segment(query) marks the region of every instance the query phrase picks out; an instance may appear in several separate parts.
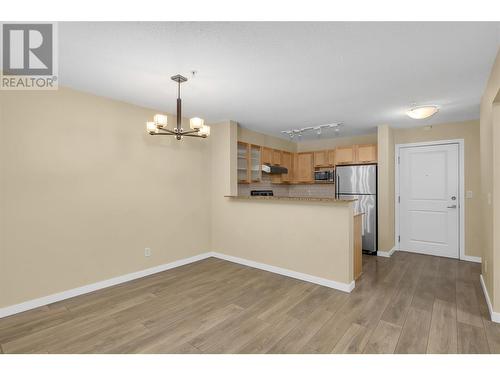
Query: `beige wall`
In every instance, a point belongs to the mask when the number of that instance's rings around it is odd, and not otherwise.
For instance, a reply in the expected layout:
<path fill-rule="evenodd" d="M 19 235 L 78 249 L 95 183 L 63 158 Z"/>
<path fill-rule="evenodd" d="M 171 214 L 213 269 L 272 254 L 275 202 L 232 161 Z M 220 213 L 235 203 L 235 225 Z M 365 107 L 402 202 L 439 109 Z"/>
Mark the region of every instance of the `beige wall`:
<path fill-rule="evenodd" d="M 401 144 L 454 139 L 464 139 L 464 173 L 465 191 L 473 191 L 473 199 L 465 199 L 465 255 L 483 257 L 483 246 L 481 234 L 481 203 L 480 164 L 480 134 L 479 123 L 477 120 L 454 123 L 435 125 L 428 131 L 423 127 L 418 127 L 406 129 L 392 129 L 386 125 L 379 127 L 379 155 L 379 223 L 389 223 L 385 225 L 379 224 L 379 246 L 382 251 L 389 251 L 394 240 L 394 204 L 395 200 L 394 183 L 394 171 L 395 163 L 394 148 L 396 144 Z"/>
<path fill-rule="evenodd" d="M 239 200 L 224 197 L 227 191 L 221 181 L 236 181 L 236 169 L 231 166 L 230 157 L 236 153 L 236 124 L 227 122 L 213 127 L 212 135 L 210 139 L 212 150 L 212 250 L 234 256 L 320 277 L 339 282 L 348 283 L 352 282 L 352 231 L 353 219 L 352 204 L 347 202 L 335 204 L 325 203 L 268 201 L 260 202 Z"/>
<path fill-rule="evenodd" d="M 238 126 L 237 135 L 239 141 L 245 142 L 291 152 L 303 152 L 330 149 L 333 149 L 340 146 L 346 146 L 356 144 L 368 144 L 377 143 L 377 133 L 350 137 L 324 138 L 326 139 L 311 140 L 296 142 L 283 139 L 254 131 Z"/>
<path fill-rule="evenodd" d="M 393 130 L 387 125 L 378 126 L 378 208 L 378 250 L 387 252 L 392 250 L 395 245 L 395 184 L 394 180 L 395 174 L 395 158 L 394 154 L 395 150 Z"/>
<path fill-rule="evenodd" d="M 483 256 L 482 273 L 494 311 L 500 311 L 500 235 L 498 231 L 500 220 L 500 199 L 496 199 L 500 194 L 500 122 L 498 106 L 500 106 L 500 50 L 495 61 L 481 101 L 480 112 L 480 125 L 481 197 L 482 227 L 481 235 L 483 239 Z"/>
<path fill-rule="evenodd" d="M 51 92 L 15 92 L 0 91 L 0 307 L 6 306 L 191 256 L 210 249 L 210 219 L 209 146 L 207 140 L 187 139 L 179 142 L 169 137 L 151 137 L 145 133 L 145 121 L 152 118 L 155 111 L 120 102 L 62 88 Z M 152 257 L 144 257 L 144 247 L 152 248 Z"/>
<path fill-rule="evenodd" d="M 329 149 L 333 149 L 337 147 L 345 146 L 349 146 L 355 144 L 377 144 L 377 133 L 372 134 L 358 136 L 348 137 L 342 137 L 334 138 L 303 141 L 297 143 L 297 151 L 300 152 L 313 151 Z"/>
<path fill-rule="evenodd" d="M 290 152 L 297 152 L 297 144 L 293 142 L 283 139 L 265 134 L 256 132 L 239 126 L 237 128 L 237 135 L 238 141 L 240 141 L 253 144 Z"/>
<path fill-rule="evenodd" d="M 394 143 L 399 144 L 432 141 L 456 139 L 464 139 L 464 177 L 465 191 L 473 191 L 473 199 L 465 199 L 465 255 L 482 257 L 481 224 L 480 225 L 481 215 L 480 158 L 480 137 L 479 120 L 435 125 L 429 130 L 425 130 L 425 127 L 418 127 L 407 129 L 394 129 Z"/>

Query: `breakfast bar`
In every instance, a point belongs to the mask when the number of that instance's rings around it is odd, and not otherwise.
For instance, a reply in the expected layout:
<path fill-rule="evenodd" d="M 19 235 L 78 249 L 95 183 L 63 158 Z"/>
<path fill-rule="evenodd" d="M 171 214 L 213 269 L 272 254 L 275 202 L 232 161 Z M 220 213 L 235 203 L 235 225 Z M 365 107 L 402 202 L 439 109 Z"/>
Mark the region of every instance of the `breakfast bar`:
<path fill-rule="evenodd" d="M 225 226 L 225 236 L 214 236 L 213 241 L 217 252 L 230 254 L 240 262 L 245 261 L 251 266 L 268 270 L 344 291 L 349 293 L 354 287 L 356 277 L 360 275 L 361 239 L 355 238 L 355 234 L 361 237 L 361 229 L 355 227 L 361 223 L 354 211 L 354 200 L 342 200 L 325 197 L 301 197 L 251 196 L 226 195 L 223 209 L 216 213 L 217 217 L 214 223 Z M 359 255 L 353 254 L 357 245 Z"/>

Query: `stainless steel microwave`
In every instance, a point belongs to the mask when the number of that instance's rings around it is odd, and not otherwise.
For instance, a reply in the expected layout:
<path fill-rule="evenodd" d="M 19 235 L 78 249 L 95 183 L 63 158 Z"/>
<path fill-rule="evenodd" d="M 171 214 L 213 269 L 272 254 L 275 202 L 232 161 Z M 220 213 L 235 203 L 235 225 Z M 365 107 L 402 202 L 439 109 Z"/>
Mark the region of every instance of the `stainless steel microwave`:
<path fill-rule="evenodd" d="M 314 178 L 315 176 L 315 181 L 332 182 L 333 184 L 334 180 L 334 171 L 332 170 L 325 170 L 321 171 L 315 171 Z"/>

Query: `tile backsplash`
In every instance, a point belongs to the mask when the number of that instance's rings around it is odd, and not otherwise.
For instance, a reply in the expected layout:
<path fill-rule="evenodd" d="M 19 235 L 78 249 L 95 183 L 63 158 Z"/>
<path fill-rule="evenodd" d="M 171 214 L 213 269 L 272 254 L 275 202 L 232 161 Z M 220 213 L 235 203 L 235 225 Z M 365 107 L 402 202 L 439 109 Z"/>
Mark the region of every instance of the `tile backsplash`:
<path fill-rule="evenodd" d="M 250 190 L 273 190 L 274 196 L 289 196 L 289 185 L 281 184 L 272 184 L 270 175 L 262 174 L 262 181 L 260 182 L 248 184 L 238 184 L 238 195 L 250 196 Z"/>
<path fill-rule="evenodd" d="M 304 196 L 319 197 L 331 197 L 331 198 L 335 197 L 335 184 L 298 184 L 296 185 L 290 185 L 289 190 L 289 196 L 304 197 Z"/>
<path fill-rule="evenodd" d="M 318 197 L 335 197 L 335 184 L 295 184 L 291 185 L 285 184 L 272 184 L 270 176 L 263 174 L 261 182 L 248 184 L 238 184 L 238 195 L 249 196 L 251 190 L 273 190 L 274 196 L 307 197 L 305 196 Z"/>

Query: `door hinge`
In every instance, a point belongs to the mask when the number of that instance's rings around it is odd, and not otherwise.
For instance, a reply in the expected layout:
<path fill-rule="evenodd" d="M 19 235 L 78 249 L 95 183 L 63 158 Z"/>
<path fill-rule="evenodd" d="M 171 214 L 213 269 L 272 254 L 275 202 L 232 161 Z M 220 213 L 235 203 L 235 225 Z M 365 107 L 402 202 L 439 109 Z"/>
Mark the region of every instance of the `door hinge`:
<path fill-rule="evenodd" d="M 398 196 L 398 203 L 400 203 L 400 196 Z"/>
<path fill-rule="evenodd" d="M 398 156 L 398 164 L 400 164 L 400 156 Z"/>
<path fill-rule="evenodd" d="M 398 243 L 400 243 L 400 235 L 398 235 Z"/>

